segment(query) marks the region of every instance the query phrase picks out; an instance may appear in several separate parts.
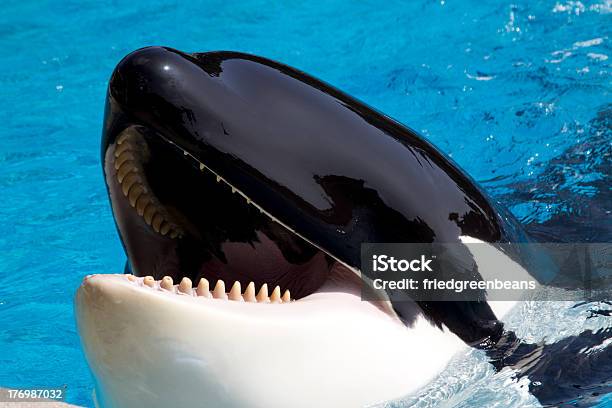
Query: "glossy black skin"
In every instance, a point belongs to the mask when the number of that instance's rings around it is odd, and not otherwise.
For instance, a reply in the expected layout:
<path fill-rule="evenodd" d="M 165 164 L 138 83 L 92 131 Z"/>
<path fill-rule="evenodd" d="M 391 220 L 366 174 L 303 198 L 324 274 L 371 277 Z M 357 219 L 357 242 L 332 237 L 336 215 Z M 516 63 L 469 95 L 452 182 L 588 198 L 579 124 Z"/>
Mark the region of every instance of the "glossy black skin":
<path fill-rule="evenodd" d="M 172 273 L 176 278 L 183 276 L 232 279 L 282 282 L 297 298 L 311 292 L 324 281 L 329 266 L 336 261 L 360 269 L 360 245 L 364 242 L 458 242 L 459 235 L 468 235 L 489 242 L 518 242 L 526 240 L 516 222 L 493 203 L 454 163 L 412 130 L 334 88 L 295 69 L 264 58 L 235 52 L 188 54 L 167 48 L 153 47 L 137 50 L 122 60 L 113 73 L 109 86 L 102 144 L 102 159 L 125 127 L 139 126 L 153 153 L 147 167 L 147 176 L 157 197 L 190 224 L 189 233 L 177 241 L 159 237 L 146 226 L 112 189 L 113 177 L 105 172 L 117 224 L 134 273 L 140 275 Z M 438 325 L 445 324 L 469 344 L 501 336 L 502 328 L 486 303 L 419 302 L 417 311 L 412 303 L 397 302 L 392 305 L 407 325 L 421 312 Z M 190 153 L 315 247 L 287 231 L 214 182 L 173 144 Z M 267 236 L 272 244 L 258 245 L 258 233 Z M 235 243 L 247 251 L 238 256 L 230 243 Z M 262 267 L 272 258 L 275 268 Z"/>

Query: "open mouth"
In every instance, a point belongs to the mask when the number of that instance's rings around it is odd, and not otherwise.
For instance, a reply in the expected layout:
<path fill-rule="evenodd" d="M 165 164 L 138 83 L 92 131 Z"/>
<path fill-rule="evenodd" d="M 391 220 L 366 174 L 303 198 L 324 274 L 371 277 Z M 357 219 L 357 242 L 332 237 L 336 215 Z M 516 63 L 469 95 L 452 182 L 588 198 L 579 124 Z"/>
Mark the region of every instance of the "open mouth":
<path fill-rule="evenodd" d="M 194 156 L 158 134 L 141 127 L 132 126 L 123 131 L 108 148 L 105 155 L 105 168 L 108 186 L 116 222 L 129 258 L 129 273 L 126 278 L 134 285 L 148 290 L 196 298 L 252 303 L 284 304 L 304 298 L 318 291 L 327 283 L 325 289 L 350 293 L 356 297 L 360 294 L 361 282 L 357 274 L 339 263 L 307 241 L 260 206 L 252 199 Z M 393 309 L 385 302 L 379 302 L 378 307 L 394 317 Z"/>

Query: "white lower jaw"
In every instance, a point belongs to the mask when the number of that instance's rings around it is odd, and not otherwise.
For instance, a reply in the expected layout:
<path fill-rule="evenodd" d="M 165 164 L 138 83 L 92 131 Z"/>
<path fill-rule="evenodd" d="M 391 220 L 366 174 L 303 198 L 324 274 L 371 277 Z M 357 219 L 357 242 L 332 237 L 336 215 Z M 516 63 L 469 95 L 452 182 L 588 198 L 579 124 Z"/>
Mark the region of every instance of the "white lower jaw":
<path fill-rule="evenodd" d="M 421 319 L 411 328 L 403 326 L 369 302 L 362 302 L 356 294 L 333 292 L 333 288 L 287 304 L 267 304 L 196 298 L 162 293 L 138 286 L 122 275 L 96 275 L 86 279 L 76 295 L 76 311 L 79 330 L 87 359 L 95 377 L 98 402 L 103 407 L 280 407 L 355 407 L 377 403 L 411 393 L 428 383 L 444 367 L 455 352 L 465 346 L 456 336 L 443 332 Z"/>
<path fill-rule="evenodd" d="M 137 284 L 124 275 L 98 275 L 87 278 L 78 291 L 76 299 L 77 322 L 86 356 L 95 378 L 97 399 L 100 407 L 262 407 L 354 407 L 370 405 L 414 393 L 441 372 L 456 352 L 467 347 L 454 334 L 438 329 L 420 317 L 412 327 L 405 327 L 372 303 L 360 301 L 358 290 L 346 294 L 345 277 L 334 281 L 333 276 L 319 292 L 294 302 L 254 303 L 180 295 Z M 485 243 L 473 254 L 483 273 L 501 266 L 521 277 L 526 272 L 501 252 L 495 257 L 483 253 L 497 250 Z M 500 320 L 515 302 L 489 302 Z M 464 243 L 482 242 L 469 237 L 461 237 Z M 339 281 L 343 292 L 338 292 Z"/>

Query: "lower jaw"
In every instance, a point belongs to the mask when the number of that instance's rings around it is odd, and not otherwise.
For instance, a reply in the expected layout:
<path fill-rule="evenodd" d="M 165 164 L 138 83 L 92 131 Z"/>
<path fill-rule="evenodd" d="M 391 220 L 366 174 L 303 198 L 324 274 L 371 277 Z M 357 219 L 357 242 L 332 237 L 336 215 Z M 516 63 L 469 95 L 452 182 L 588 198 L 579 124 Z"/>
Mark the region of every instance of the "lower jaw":
<path fill-rule="evenodd" d="M 261 401 L 256 406 L 342 406 L 330 402 L 329 397 L 336 396 L 347 406 L 363 406 L 408 392 L 410 364 L 397 364 L 397 360 L 408 363 L 410 331 L 393 321 L 369 302 L 361 302 L 358 285 L 351 285 L 339 274 L 333 274 L 331 279 L 317 292 L 298 300 L 284 303 L 235 301 L 213 297 L 197 296 L 197 287 L 184 294 L 177 284 L 166 290 L 158 280 L 152 287 L 144 284 L 144 279 L 126 275 L 96 275 L 86 278 L 77 295 L 76 304 L 77 321 L 87 358 L 98 380 L 100 396 L 104 395 L 108 406 L 134 407 L 146 405 L 152 407 L 173 406 L 201 390 L 195 402 L 184 406 L 243 406 L 245 401 Z M 354 390 L 356 381 L 365 381 L 358 390 Z M 369 372 L 366 380 L 362 373 L 365 365 Z"/>
<path fill-rule="evenodd" d="M 228 291 L 224 280 L 218 280 L 212 288 L 210 282 L 203 277 L 196 285 L 188 278 L 184 277 L 176 284 L 170 276 L 157 280 L 150 276 L 139 277 L 131 274 L 104 274 L 87 276 L 84 280 L 82 286 L 88 286 L 89 281 L 104 280 L 111 284 L 125 285 L 133 290 L 176 300 L 200 303 L 204 306 L 213 304 L 217 307 L 229 307 L 233 310 L 238 310 L 249 306 L 282 305 L 281 310 L 286 308 L 293 309 L 290 305 L 295 305 L 296 309 L 312 305 L 314 301 L 331 302 L 345 307 L 370 309 L 375 308 L 397 321 L 397 317 L 388 302 L 382 299 L 378 301 L 362 301 L 361 296 L 363 282 L 355 273 L 340 264 L 336 264 L 331 270 L 325 283 L 315 291 L 298 299 L 292 297 L 289 290 L 281 291 L 281 287 L 275 286 L 272 290 L 270 285 L 264 284 L 256 290 L 256 286 L 252 282 L 243 288 L 239 281 L 234 282 Z"/>
<path fill-rule="evenodd" d="M 219 284 L 207 293 L 190 286 L 185 279 L 176 285 L 167 279 L 156 280 L 125 274 L 102 274 L 86 276 L 79 290 L 83 298 L 87 297 L 96 304 L 95 309 L 101 308 L 101 299 L 115 303 L 124 304 L 121 308 L 128 312 L 127 304 L 139 304 L 129 312 L 144 317 L 143 313 L 147 313 L 148 305 L 158 305 L 168 313 L 180 304 L 195 315 L 218 316 L 231 316 L 238 321 L 244 322 L 250 319 L 277 323 L 287 319 L 296 320 L 326 319 L 329 313 L 365 316 L 386 321 L 392 321 L 400 326 L 403 326 L 388 301 L 362 301 L 360 282 L 353 273 L 340 267 L 335 269 L 326 283 L 314 293 L 296 300 L 278 295 L 278 289 L 265 298 L 261 296 L 261 289 L 254 299 L 247 293 L 225 292 Z M 347 279 L 346 274 L 352 274 Z"/>

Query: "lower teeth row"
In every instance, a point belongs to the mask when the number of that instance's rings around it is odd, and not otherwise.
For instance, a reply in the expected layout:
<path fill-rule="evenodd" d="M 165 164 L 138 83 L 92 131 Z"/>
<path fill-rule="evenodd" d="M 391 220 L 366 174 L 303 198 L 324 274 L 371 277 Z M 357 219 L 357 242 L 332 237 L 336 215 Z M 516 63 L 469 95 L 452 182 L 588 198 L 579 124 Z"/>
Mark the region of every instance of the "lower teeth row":
<path fill-rule="evenodd" d="M 194 288 L 190 279 L 184 276 L 178 285 L 174 285 L 172 277 L 166 276 L 157 282 L 152 276 L 146 276 L 140 279 L 132 275 L 127 275 L 128 279 L 133 282 L 139 282 L 148 287 L 168 291 L 173 293 L 201 297 L 219 299 L 259 303 L 286 303 L 291 301 L 290 293 L 287 289 L 281 297 L 281 288 L 277 285 L 269 296 L 267 284 L 263 284 L 256 295 L 255 284 L 252 282 L 248 284 L 243 294 L 240 283 L 236 280 L 227 294 L 225 290 L 225 284 L 223 280 L 218 280 L 213 290 L 210 290 L 209 280 L 201 278 L 196 288 Z"/>

